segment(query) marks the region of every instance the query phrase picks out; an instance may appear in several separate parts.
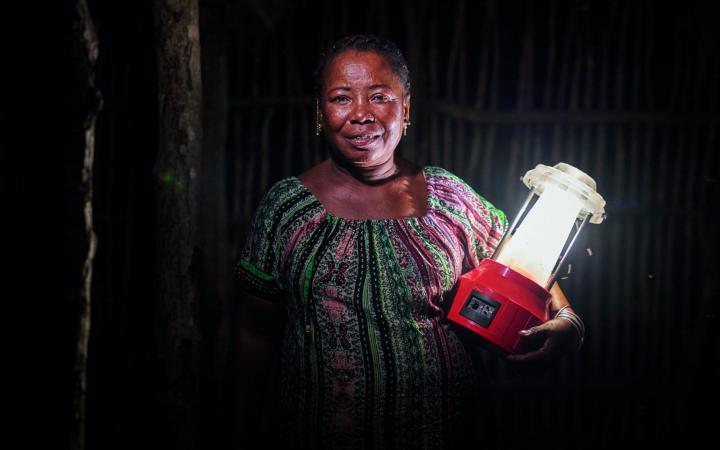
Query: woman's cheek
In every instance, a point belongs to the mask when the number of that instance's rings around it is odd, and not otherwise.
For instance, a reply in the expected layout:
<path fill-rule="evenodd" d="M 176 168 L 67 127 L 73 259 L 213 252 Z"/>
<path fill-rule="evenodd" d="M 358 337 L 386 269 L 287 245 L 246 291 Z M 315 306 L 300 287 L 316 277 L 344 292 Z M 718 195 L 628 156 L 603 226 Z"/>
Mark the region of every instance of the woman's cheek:
<path fill-rule="evenodd" d="M 345 119 L 347 115 L 346 111 L 335 109 L 335 110 L 328 112 L 327 119 L 328 117 L 328 123 L 332 128 L 336 128 L 341 126 L 345 123 Z"/>

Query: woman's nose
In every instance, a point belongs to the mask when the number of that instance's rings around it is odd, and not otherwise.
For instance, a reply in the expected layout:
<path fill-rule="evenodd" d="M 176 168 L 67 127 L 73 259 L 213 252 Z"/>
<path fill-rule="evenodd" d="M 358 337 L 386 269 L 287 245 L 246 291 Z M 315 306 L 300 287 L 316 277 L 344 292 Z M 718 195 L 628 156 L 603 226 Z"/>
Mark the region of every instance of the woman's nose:
<path fill-rule="evenodd" d="M 355 107 L 352 113 L 351 119 L 351 123 L 369 123 L 374 122 L 374 117 L 372 113 L 369 109 L 368 103 L 363 101 L 359 101 L 355 103 Z"/>

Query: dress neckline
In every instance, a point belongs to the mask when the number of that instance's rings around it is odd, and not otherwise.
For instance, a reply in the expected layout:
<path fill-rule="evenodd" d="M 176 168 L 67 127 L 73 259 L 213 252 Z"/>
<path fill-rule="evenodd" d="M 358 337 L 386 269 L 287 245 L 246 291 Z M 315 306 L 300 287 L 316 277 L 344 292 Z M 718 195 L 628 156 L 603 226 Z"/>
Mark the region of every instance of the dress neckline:
<path fill-rule="evenodd" d="M 296 182 L 299 186 L 311 196 L 313 200 L 319 204 L 325 213 L 327 217 L 340 221 L 357 223 L 372 222 L 404 221 L 415 220 L 421 220 L 427 217 L 430 212 L 430 202 L 431 190 L 430 185 L 428 182 L 428 167 L 424 165 L 421 169 L 425 187 L 425 209 L 424 214 L 417 216 L 404 216 L 398 217 L 376 218 L 355 219 L 339 216 L 332 213 L 329 210 L 313 193 L 308 187 L 304 185 L 300 179 L 296 176 L 289 177 Z"/>

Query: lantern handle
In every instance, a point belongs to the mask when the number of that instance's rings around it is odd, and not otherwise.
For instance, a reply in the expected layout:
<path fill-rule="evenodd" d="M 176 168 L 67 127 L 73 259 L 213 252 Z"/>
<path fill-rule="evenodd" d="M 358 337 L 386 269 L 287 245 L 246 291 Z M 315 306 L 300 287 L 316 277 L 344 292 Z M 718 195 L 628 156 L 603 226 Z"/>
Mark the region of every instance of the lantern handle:
<path fill-rule="evenodd" d="M 591 214 L 587 214 L 583 219 L 580 226 L 576 228 L 575 233 L 566 250 L 563 254 L 562 257 L 555 267 L 551 275 L 545 288 L 549 291 L 555 282 L 557 275 L 558 271 L 564 262 L 572 247 L 577 237 L 587 222 Z"/>

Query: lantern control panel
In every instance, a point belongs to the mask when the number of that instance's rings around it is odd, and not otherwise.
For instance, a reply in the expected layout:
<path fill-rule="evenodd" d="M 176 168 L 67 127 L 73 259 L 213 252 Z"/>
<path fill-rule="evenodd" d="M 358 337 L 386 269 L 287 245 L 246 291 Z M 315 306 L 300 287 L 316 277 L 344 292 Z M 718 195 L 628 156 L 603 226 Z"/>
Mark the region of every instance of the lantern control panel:
<path fill-rule="evenodd" d="M 476 291 L 472 291 L 460 312 L 461 315 L 487 329 L 500 308 L 500 303 L 481 293 Z"/>

